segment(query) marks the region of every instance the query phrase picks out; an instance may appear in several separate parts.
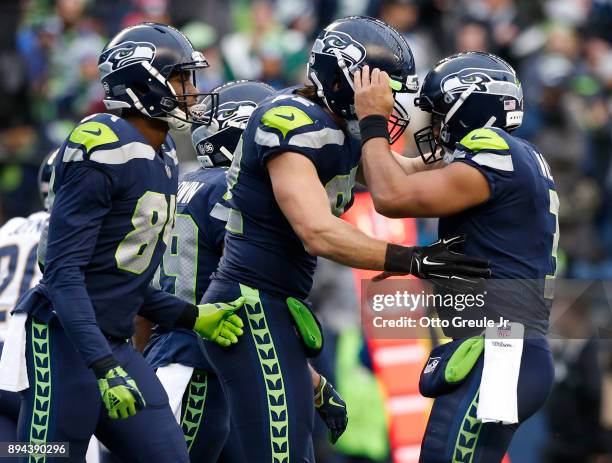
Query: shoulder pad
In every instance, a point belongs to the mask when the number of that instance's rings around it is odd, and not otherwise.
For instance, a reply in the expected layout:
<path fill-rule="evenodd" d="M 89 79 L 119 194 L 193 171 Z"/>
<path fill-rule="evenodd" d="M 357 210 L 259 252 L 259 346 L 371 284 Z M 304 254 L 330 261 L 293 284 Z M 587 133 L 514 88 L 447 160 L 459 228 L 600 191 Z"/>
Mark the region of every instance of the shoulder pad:
<path fill-rule="evenodd" d="M 284 138 L 286 137 L 288 132 L 314 123 L 313 119 L 301 109 L 291 105 L 280 105 L 268 109 L 263 115 L 261 119 L 262 124 L 270 128 L 275 129 L 281 132 Z"/>
<path fill-rule="evenodd" d="M 119 137 L 117 135 L 109 126 L 101 122 L 91 120 L 77 126 L 72 132 L 69 137 L 69 142 L 84 146 L 88 154 L 93 148 L 103 145 L 113 143 L 119 141 Z"/>
<path fill-rule="evenodd" d="M 509 150 L 510 148 L 505 139 L 494 130 L 489 128 L 480 128 L 470 131 L 465 137 L 460 140 L 459 144 L 471 151 L 494 150 Z"/>

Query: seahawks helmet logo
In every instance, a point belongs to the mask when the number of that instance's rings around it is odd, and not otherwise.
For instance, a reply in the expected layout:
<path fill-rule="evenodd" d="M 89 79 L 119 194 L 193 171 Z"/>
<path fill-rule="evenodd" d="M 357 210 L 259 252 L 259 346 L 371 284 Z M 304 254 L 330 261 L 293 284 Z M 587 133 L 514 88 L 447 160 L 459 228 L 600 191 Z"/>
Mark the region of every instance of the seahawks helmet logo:
<path fill-rule="evenodd" d="M 343 59 L 349 62 L 349 66 L 353 66 L 358 64 L 364 60 L 366 56 L 366 51 L 363 45 L 353 39 L 349 34 L 338 31 L 327 31 L 323 38 L 318 38 L 313 47 L 313 52 L 334 56 L 339 53 Z"/>
<path fill-rule="evenodd" d="M 127 41 L 119 44 L 104 52 L 101 57 L 99 68 L 102 74 L 105 75 L 116 70 L 138 62 L 146 61 L 150 63 L 155 58 L 156 48 L 152 43 L 146 42 L 137 42 Z"/>
<path fill-rule="evenodd" d="M 257 106 L 256 102 L 244 100 L 246 101 L 231 101 L 220 104 L 217 113 L 217 121 L 219 124 L 219 130 L 226 128 L 231 123 L 231 125 L 242 128 L 246 125 L 251 115 Z"/>
<path fill-rule="evenodd" d="M 522 91 L 515 75 L 510 72 L 499 70 L 472 68 L 467 68 L 451 74 L 442 79 L 440 85 L 442 93 L 447 94 L 461 93 L 475 85 L 474 93 L 483 93 L 510 96 L 522 101 Z"/>

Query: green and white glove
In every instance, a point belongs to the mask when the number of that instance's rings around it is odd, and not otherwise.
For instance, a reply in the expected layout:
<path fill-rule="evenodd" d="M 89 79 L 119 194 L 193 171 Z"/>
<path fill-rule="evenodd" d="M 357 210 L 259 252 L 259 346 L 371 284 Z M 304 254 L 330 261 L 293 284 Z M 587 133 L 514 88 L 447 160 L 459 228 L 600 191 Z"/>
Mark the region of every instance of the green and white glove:
<path fill-rule="evenodd" d="M 135 415 L 137 411 L 142 410 L 146 405 L 145 401 L 135 382 L 126 372 L 121 366 L 116 366 L 106 372 L 104 376 L 98 379 L 98 383 L 102 397 L 102 401 L 108 412 L 111 419 L 124 419 L 129 417 Z"/>
<path fill-rule="evenodd" d="M 202 337 L 211 341 L 215 342 L 223 347 L 229 346 L 238 342 L 238 337 L 243 334 L 243 323 L 239 316 L 234 313 L 244 305 L 245 297 L 240 297 L 234 301 L 227 303 L 210 303 L 198 305 L 198 314 L 193 330 Z"/>
<path fill-rule="evenodd" d="M 338 393 L 328 381 L 321 374 L 319 385 L 315 391 L 315 406 L 319 415 L 328 428 L 328 439 L 331 444 L 335 444 L 339 438 L 344 432 L 348 424 L 348 417 L 346 405 Z"/>

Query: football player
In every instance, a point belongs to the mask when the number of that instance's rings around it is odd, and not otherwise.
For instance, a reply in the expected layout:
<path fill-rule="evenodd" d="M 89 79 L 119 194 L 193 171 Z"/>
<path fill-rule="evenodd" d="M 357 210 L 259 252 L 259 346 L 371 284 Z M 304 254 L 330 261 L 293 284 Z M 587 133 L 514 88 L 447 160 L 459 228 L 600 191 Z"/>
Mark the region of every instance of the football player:
<path fill-rule="evenodd" d="M 41 233 L 49 216 L 47 212 L 48 206 L 47 200 L 51 175 L 52 165 L 58 150 L 54 150 L 45 157 L 39 169 L 38 178 L 39 191 L 44 209 L 25 218 L 20 217 L 12 218 L 0 228 L 0 258 L 2 273 L 2 280 L 0 284 L 0 353 L 1 353 L 11 311 L 14 307 L 19 297 L 38 282 L 42 275 L 37 264 L 37 248 Z M 19 393 L 0 390 L 0 442 L 15 442 L 20 403 Z"/>
<path fill-rule="evenodd" d="M 98 61 L 107 109 L 121 110 L 121 115 L 96 114 L 85 119 L 74 129 L 60 149 L 54 163 L 49 198 L 50 213 L 48 234 L 39 246 L 44 267 L 42 282 L 22 297 L 15 310 L 15 319 L 23 320 L 28 387 L 23 392 L 17 440 L 34 443 L 69 442 L 70 454 L 57 461 L 82 462 L 92 433 L 125 462 L 189 462 L 185 439 L 168 405 L 168 399 L 152 368 L 128 341 L 133 332 L 133 319 L 137 313 L 165 327 L 192 329 L 222 346 L 231 345 L 241 333 L 241 320 L 233 313 L 242 302 L 197 306 L 150 286 L 154 271 L 159 265 L 174 222 L 178 178 L 177 157 L 168 128 L 187 129 L 199 117 L 194 102 L 200 97 L 192 80 L 195 71 L 207 67 L 206 60 L 178 30 L 163 24 L 145 23 L 121 30 L 105 47 Z M 47 455 L 45 461 L 55 461 L 55 457 Z"/>
<path fill-rule="evenodd" d="M 456 340 L 436 349 L 421 378 L 421 390 L 435 400 L 422 445 L 420 463 L 448 463 L 458 461 L 492 463 L 501 461 L 519 424 L 538 410 L 545 402 L 553 380 L 552 360 L 546 339 L 559 234 L 557 215 L 559 203 L 551 171 L 544 157 L 535 146 L 510 134 L 522 123 L 523 95 L 516 72 L 503 59 L 488 53 L 470 52 L 454 55 L 440 61 L 427 75 L 415 104 L 432 116 L 432 124 L 414 134 L 420 153 L 426 163 L 446 162 L 443 168 L 406 175 L 401 169 L 390 150 L 385 120 L 393 109 L 393 96 L 389 88 L 389 74 L 383 70 L 365 67 L 355 75 L 356 96 L 355 103 L 364 142 L 363 164 L 366 178 L 378 211 L 390 217 L 440 217 L 438 233 L 440 238 L 463 233 L 468 237 L 464 252 L 490 260 L 493 279 L 487 285 L 485 316 L 497 320 L 501 317 L 514 324 L 513 329 L 524 330 L 522 354 L 514 372 L 519 379 L 515 405 L 516 421 L 492 419 L 483 423 L 477 416 L 484 368 L 482 328 L 452 330 L 447 333 Z M 466 349 L 475 353 L 468 367 L 463 368 L 462 377 L 452 381 L 436 380 L 455 368 L 453 352 Z M 500 366 L 506 371 L 513 368 L 510 363 Z M 463 316 L 472 317 L 467 308 Z"/>
<path fill-rule="evenodd" d="M 488 274 L 487 263 L 452 253 L 445 242 L 426 248 L 401 247 L 371 238 L 338 217 L 352 204 L 354 181 L 361 154 L 360 142 L 354 136 L 356 125 L 352 73 L 361 65 L 369 63 L 385 69 L 392 75 L 394 92 L 415 92 L 417 87 L 412 54 L 405 38 L 382 21 L 365 17 L 350 17 L 334 22 L 321 32 L 313 46 L 308 67 L 309 86 L 279 92 L 259 105 L 248 122 L 227 175 L 228 190 L 225 197 L 229 205 L 224 254 L 202 301 L 245 296 L 245 309 L 241 314 L 247 331 L 239 343 L 225 352 L 206 342 L 206 355 L 226 388 L 233 423 L 248 462 L 312 462 L 313 399 L 307 357 L 320 351 L 323 342 L 318 323 L 305 302 L 311 287 L 317 256 L 322 256 L 349 266 L 403 272 L 426 278 L 433 267 L 441 278 L 464 277 L 478 279 Z M 406 111 L 395 101 L 396 114 L 390 117 L 394 140 L 401 136 L 408 122 Z"/>
<path fill-rule="evenodd" d="M 159 281 L 161 288 L 194 304 L 201 299 L 210 282 L 210 276 L 217 266 L 222 254 L 228 210 L 223 197 L 226 190 L 226 173 L 247 121 L 259 103 L 276 91 L 264 83 L 250 81 L 234 81 L 211 90 L 218 95 L 219 107 L 212 126 L 192 124 L 192 140 L 202 168 L 184 175 L 179 182 L 176 222 L 160 267 Z M 216 375 L 212 372 L 200 345 L 202 341 L 193 331 L 185 330 L 165 331 L 156 329 L 145 351 L 146 358 L 157 371 L 184 432 L 192 461 L 217 461 L 219 448 L 211 444 L 226 437 L 229 423 L 229 412 L 226 399 Z M 335 442 L 346 428 L 347 418 L 345 404 L 328 381 L 311 368 L 315 393 L 319 399 L 317 409 L 329 428 L 331 441 Z M 220 458 L 224 463 L 245 461 L 239 443 L 230 434 Z M 208 99 L 203 111 L 208 111 L 212 100 Z"/>

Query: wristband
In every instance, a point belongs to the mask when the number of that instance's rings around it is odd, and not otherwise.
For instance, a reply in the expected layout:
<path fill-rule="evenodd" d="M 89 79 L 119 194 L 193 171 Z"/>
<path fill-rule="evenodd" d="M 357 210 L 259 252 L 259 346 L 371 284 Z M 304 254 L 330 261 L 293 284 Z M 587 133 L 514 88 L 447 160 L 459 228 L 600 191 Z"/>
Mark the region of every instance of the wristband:
<path fill-rule="evenodd" d="M 181 328 L 190 330 L 194 328 L 195 324 L 199 311 L 196 305 L 191 304 L 187 304 L 175 322 L 173 328 Z"/>
<path fill-rule="evenodd" d="M 96 377 L 98 379 L 104 378 L 107 372 L 112 369 L 119 366 L 118 362 L 116 360 L 113 355 L 108 355 L 92 363 L 89 367 L 93 370 Z"/>
<path fill-rule="evenodd" d="M 360 134 L 362 146 L 368 141 L 373 138 L 385 138 L 389 143 L 390 139 L 388 129 L 388 121 L 383 115 L 369 115 L 359 121 Z"/>
<path fill-rule="evenodd" d="M 415 247 L 407 247 L 394 244 L 387 244 L 385 257 L 384 270 L 390 272 L 394 272 L 407 274 L 411 274 L 412 260 Z"/>

